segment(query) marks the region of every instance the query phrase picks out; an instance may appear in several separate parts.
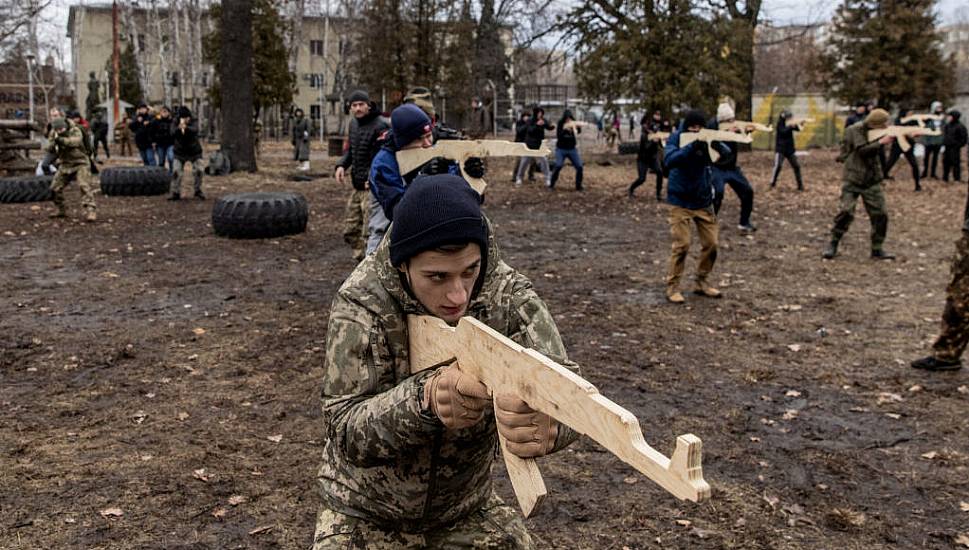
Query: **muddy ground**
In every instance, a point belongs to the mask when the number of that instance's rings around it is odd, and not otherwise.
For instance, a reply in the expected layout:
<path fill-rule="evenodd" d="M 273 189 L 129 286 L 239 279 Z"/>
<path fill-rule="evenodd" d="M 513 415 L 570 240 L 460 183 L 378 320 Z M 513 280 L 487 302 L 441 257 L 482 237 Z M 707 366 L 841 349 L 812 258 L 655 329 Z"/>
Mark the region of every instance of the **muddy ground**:
<path fill-rule="evenodd" d="M 586 193 L 571 191 L 571 169 L 552 194 L 534 183 L 517 189 L 509 184 L 510 161 L 491 162 L 487 212 L 495 222 L 505 259 L 532 279 L 554 314 L 572 357 L 601 391 L 638 415 L 650 444 L 669 454 L 677 434 L 692 432 L 704 440 L 704 473 L 714 497 L 701 505 L 678 501 L 586 439 L 541 463 L 551 494 L 544 510 L 527 524 L 542 548 L 953 548 L 969 542 L 969 371 L 934 375 L 912 370 L 907 362 L 924 354 L 937 332 L 950 260 L 961 222 L 967 187 L 929 180 L 919 195 L 900 166 L 887 189 L 891 221 L 887 248 L 899 255 L 894 263 L 868 260 L 868 221 L 862 211 L 835 262 L 818 259 L 836 207 L 840 173 L 832 152 L 813 151 L 802 159 L 808 191 L 797 193 L 788 168 L 777 191 L 768 189 L 770 155 L 746 154 L 741 161 L 756 189 L 755 235 L 737 232 L 738 201 L 729 190 L 721 218 L 721 253 L 713 277 L 726 296 L 720 301 L 689 296 L 686 307 L 665 304 L 662 284 L 669 248 L 665 209 L 651 198 L 652 178 L 633 201 L 624 195 L 635 168 L 627 156 L 606 167 L 587 157 Z M 210 227 L 211 202 L 99 197 L 101 222 L 48 221 L 49 205 L 0 205 L 0 548 L 308 548 L 319 498 L 314 480 L 321 449 L 319 391 L 328 309 L 335 290 L 354 265 L 340 235 L 346 189 L 329 177 L 309 183 L 289 182 L 285 146 L 269 147 L 260 174 L 205 179 L 210 199 L 233 191 L 298 190 L 308 197 L 312 211 L 307 233 L 273 240 L 241 241 L 216 238 Z M 512 496 L 498 464 L 499 491 Z"/>

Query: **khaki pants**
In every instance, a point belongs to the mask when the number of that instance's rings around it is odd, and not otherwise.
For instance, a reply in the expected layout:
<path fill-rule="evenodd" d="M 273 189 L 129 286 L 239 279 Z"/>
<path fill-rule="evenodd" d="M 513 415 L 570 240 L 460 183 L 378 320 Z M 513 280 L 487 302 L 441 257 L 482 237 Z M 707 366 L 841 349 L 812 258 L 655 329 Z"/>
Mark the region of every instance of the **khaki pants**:
<path fill-rule="evenodd" d="M 496 495 L 492 496 L 483 508 L 452 524 L 423 533 L 412 533 L 384 528 L 365 521 L 335 512 L 325 507 L 321 509 L 317 520 L 313 550 L 346 550 L 461 549 L 532 550 L 534 545 L 524 526 L 520 513 L 504 504 Z"/>
<path fill-rule="evenodd" d="M 94 211 L 96 207 L 94 192 L 95 183 L 89 169 L 89 165 L 86 163 L 79 166 L 63 166 L 58 169 L 53 178 L 51 185 L 52 202 L 62 214 L 66 209 L 64 194 L 64 188 L 71 182 L 76 180 L 81 192 L 81 205 L 85 210 Z"/>
<path fill-rule="evenodd" d="M 367 189 L 361 190 L 354 189 L 350 195 L 346 207 L 343 236 L 346 243 L 351 246 L 354 259 L 360 261 L 365 257 L 368 231 L 366 226 L 370 216 L 370 193 Z"/>
<path fill-rule="evenodd" d="M 719 226 L 712 206 L 705 209 L 694 210 L 673 206 L 670 211 L 668 219 L 670 226 L 672 242 L 672 248 L 667 279 L 667 292 L 671 293 L 677 291 L 682 277 L 691 242 L 691 222 L 695 223 L 701 248 L 696 271 L 696 280 L 698 284 L 705 283 L 708 276 L 712 270 L 717 257 Z"/>

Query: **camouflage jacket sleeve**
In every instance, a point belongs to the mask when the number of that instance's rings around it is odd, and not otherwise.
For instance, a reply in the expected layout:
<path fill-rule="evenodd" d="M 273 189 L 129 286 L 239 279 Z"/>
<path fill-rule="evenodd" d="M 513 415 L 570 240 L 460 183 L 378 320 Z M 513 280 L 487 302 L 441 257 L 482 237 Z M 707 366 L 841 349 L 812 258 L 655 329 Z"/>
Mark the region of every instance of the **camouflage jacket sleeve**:
<path fill-rule="evenodd" d="M 846 156 L 852 152 L 856 152 L 862 157 L 870 157 L 877 154 L 883 145 L 878 140 L 868 141 L 866 129 L 862 128 L 850 133 L 850 136 L 843 141 L 844 151 Z"/>
<path fill-rule="evenodd" d="M 579 366 L 569 359 L 555 322 L 545 303 L 535 292 L 530 281 L 521 275 L 517 275 L 512 291 L 512 304 L 514 311 L 511 325 L 516 328 L 512 334 L 507 336 L 520 345 L 534 349 L 577 374 L 581 374 Z M 556 452 L 566 447 L 578 438 L 579 434 L 570 428 L 560 424 L 556 442 L 551 452 Z"/>
<path fill-rule="evenodd" d="M 329 322 L 322 396 L 323 418 L 326 436 L 337 444 L 348 461 L 365 467 L 393 458 L 417 446 L 429 445 L 442 426 L 436 418 L 420 414 L 420 394 L 424 380 L 432 370 L 396 381 L 393 358 L 389 355 L 385 333 L 369 311 L 340 295 L 334 302 Z"/>
<path fill-rule="evenodd" d="M 72 128 L 56 139 L 60 145 L 72 148 L 83 146 L 83 135 L 80 129 L 76 128 Z"/>

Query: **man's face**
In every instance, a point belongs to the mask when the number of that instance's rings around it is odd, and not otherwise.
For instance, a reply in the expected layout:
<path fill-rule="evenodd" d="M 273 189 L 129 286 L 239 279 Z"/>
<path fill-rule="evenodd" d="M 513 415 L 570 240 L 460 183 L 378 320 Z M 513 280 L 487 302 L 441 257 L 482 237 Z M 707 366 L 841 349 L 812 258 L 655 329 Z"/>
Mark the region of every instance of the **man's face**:
<path fill-rule="evenodd" d="M 366 116 L 370 110 L 370 106 L 368 102 L 362 101 L 355 101 L 350 104 L 350 110 L 354 117 L 359 118 Z"/>
<path fill-rule="evenodd" d="M 948 124 L 952 124 L 954 121 L 955 120 L 953 116 L 950 114 L 951 115 L 946 115 L 945 120 L 946 123 Z"/>
<path fill-rule="evenodd" d="M 527 123 L 531 120 L 531 116 L 529 115 L 524 115 L 522 118 L 523 122 Z"/>
<path fill-rule="evenodd" d="M 429 148 L 433 146 L 433 135 L 431 131 L 428 131 L 419 138 L 411 142 L 402 148 L 402 150 L 410 149 L 423 148 Z"/>
<path fill-rule="evenodd" d="M 657 122 L 660 122 L 661 120 L 661 113 L 657 112 L 654 112 L 652 116 L 653 120 Z"/>
<path fill-rule="evenodd" d="M 53 108 L 51 109 L 50 110 L 50 117 L 48 117 L 52 120 L 56 118 L 63 118 L 63 113 L 57 108 Z"/>
<path fill-rule="evenodd" d="M 415 256 L 399 269 L 406 274 L 412 291 L 417 300 L 433 315 L 451 324 L 455 323 L 466 313 L 474 286 L 480 272 L 481 264 L 481 248 L 475 243 L 469 243 L 462 249 L 455 251 L 428 250 Z"/>
<path fill-rule="evenodd" d="M 690 132 L 698 132 L 702 129 L 702 125 L 692 125 L 687 127 L 687 131 Z"/>
<path fill-rule="evenodd" d="M 867 110 L 867 106 L 863 105 L 860 105 L 856 107 L 856 113 L 860 115 L 861 115 L 865 114 Z"/>
<path fill-rule="evenodd" d="M 160 111 L 160 115 L 162 118 L 166 118 L 170 117 L 171 113 L 170 112 L 167 108 L 162 108 Z"/>

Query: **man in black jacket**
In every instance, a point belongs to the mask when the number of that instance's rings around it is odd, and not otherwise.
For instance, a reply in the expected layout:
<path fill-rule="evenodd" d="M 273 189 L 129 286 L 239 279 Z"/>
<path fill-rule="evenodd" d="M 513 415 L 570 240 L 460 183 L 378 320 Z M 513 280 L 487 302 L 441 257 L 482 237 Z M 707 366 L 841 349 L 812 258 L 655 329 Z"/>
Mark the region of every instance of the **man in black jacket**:
<path fill-rule="evenodd" d="M 142 161 L 145 166 L 155 166 L 156 164 L 151 131 L 152 119 L 147 105 L 143 103 L 138 105 L 134 119 L 129 123 L 129 127 L 134 135 L 135 144 L 139 151 Z"/>
<path fill-rule="evenodd" d="M 545 130 L 555 130 L 555 125 L 549 125 L 544 117 L 545 115 L 544 109 L 536 106 L 533 110 L 533 116 L 527 128 L 525 136 L 525 143 L 528 148 L 535 150 L 540 149 L 545 138 Z M 545 177 L 547 186 L 551 187 L 551 178 L 547 158 L 543 157 L 527 157 L 527 159 L 520 164 L 516 178 L 515 185 L 521 185 L 522 178 L 528 166 L 536 162 Z"/>
<path fill-rule="evenodd" d="M 920 176 L 918 166 L 914 152 L 914 147 L 903 153 L 903 152 L 897 140 L 892 143 L 890 154 L 884 169 L 885 177 L 890 178 L 889 174 L 891 170 L 900 157 L 904 155 L 905 158 L 910 165 L 915 185 L 915 191 L 917 192 L 922 190 L 920 183 Z M 909 115 L 910 109 L 902 107 L 899 111 L 894 123 L 895 125 L 918 126 L 918 121 L 910 121 L 904 124 L 901 120 Z"/>
<path fill-rule="evenodd" d="M 387 121 L 382 117 L 375 103 L 371 101 L 365 90 L 355 90 L 348 98 L 350 110 L 354 117 L 350 122 L 348 136 L 349 147 L 337 166 L 335 176 L 339 185 L 344 183 L 346 170 L 351 169 L 351 182 L 353 189 L 347 203 L 343 236 L 346 243 L 351 246 L 354 259 L 360 262 L 365 256 L 367 237 L 367 225 L 370 215 L 371 203 L 368 182 L 372 160 L 380 148 L 379 139 L 390 127 Z"/>
<path fill-rule="evenodd" d="M 154 144 L 156 157 L 158 166 L 164 167 L 167 163 L 169 168 L 169 172 L 173 174 L 174 163 L 173 138 L 172 127 L 174 123 L 170 109 L 166 106 L 162 106 L 157 117 L 153 121 L 151 127 L 152 140 Z"/>
<path fill-rule="evenodd" d="M 97 155 L 99 145 L 102 145 L 106 158 L 110 158 L 110 153 L 107 136 L 108 132 L 108 124 L 100 110 L 94 116 L 91 126 L 91 130 L 93 142 L 92 147 L 94 161 L 98 162 Z"/>
<path fill-rule="evenodd" d="M 715 191 L 714 206 L 714 214 L 718 215 L 722 204 L 726 185 L 730 186 L 739 198 L 741 205 L 738 229 L 746 234 L 756 231 L 756 227 L 751 223 L 750 219 L 753 207 L 754 191 L 751 185 L 737 163 L 738 151 L 738 144 L 734 142 L 714 142 L 719 144 L 718 150 L 722 151 L 717 161 L 713 162 L 712 172 Z M 729 103 L 721 103 L 718 107 L 716 117 L 707 124 L 709 129 L 719 129 L 720 123 L 730 123 L 735 121 L 735 112 Z"/>
<path fill-rule="evenodd" d="M 177 114 L 178 122 L 173 124 L 169 130 L 173 153 L 173 175 L 169 200 L 180 200 L 181 181 L 186 163 L 192 163 L 195 199 L 204 200 L 205 196 L 202 190 L 203 167 L 201 165 L 203 150 L 199 140 L 197 123 L 188 107 L 180 106 Z"/>
<path fill-rule="evenodd" d="M 946 118 L 946 123 L 943 129 L 943 144 L 944 148 L 943 157 L 943 181 L 948 182 L 950 171 L 953 175 L 955 182 L 961 181 L 961 161 L 960 156 L 961 148 L 965 146 L 969 140 L 966 127 L 960 121 L 961 113 L 954 109 L 949 111 Z"/>
<path fill-rule="evenodd" d="M 780 173 L 785 159 L 789 162 L 794 172 L 797 183 L 797 188 L 799 192 L 804 190 L 800 167 L 796 155 L 796 149 L 794 136 L 793 132 L 800 131 L 800 127 L 796 125 L 788 126 L 786 122 L 794 116 L 789 110 L 783 110 L 778 119 L 776 128 L 775 155 L 775 163 L 770 187 L 775 188 Z"/>
<path fill-rule="evenodd" d="M 521 113 L 515 124 L 515 143 L 524 143 L 531 116 L 529 112 L 526 111 Z M 527 157 L 519 157 L 513 170 L 512 177 L 512 181 L 513 183 L 516 179 L 519 167 L 524 162 Z M 534 173 L 534 165 L 530 165 L 533 167 L 529 170 L 529 180 L 532 181 Z"/>
<path fill-rule="evenodd" d="M 662 200 L 663 172 L 660 161 L 660 139 L 655 135 L 659 132 L 668 131 L 663 128 L 662 113 L 657 109 L 648 119 L 645 114 L 641 120 L 641 128 L 639 144 L 637 155 L 637 165 L 638 177 L 630 186 L 628 190 L 628 196 L 632 198 L 637 187 L 645 183 L 649 170 L 653 171 L 656 177 L 656 191 L 655 196 L 657 201 Z"/>
<path fill-rule="evenodd" d="M 570 123 L 575 122 L 571 111 L 566 108 L 556 130 L 556 147 L 555 151 L 556 163 L 548 185 L 548 189 L 553 189 L 557 181 L 566 159 L 571 162 L 576 171 L 575 184 L 577 191 L 583 191 L 583 164 L 577 146 L 577 134 L 581 132 L 581 127 Z"/>

